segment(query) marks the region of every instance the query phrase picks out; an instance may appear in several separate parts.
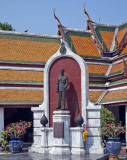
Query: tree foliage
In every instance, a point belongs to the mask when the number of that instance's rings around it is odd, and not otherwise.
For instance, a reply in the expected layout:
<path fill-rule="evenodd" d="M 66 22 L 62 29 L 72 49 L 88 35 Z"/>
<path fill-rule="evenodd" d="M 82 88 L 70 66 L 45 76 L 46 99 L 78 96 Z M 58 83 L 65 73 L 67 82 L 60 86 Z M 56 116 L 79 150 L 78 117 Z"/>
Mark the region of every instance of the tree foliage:
<path fill-rule="evenodd" d="M 0 30 L 12 31 L 16 31 L 15 30 L 12 26 L 13 25 L 6 23 L 8 22 L 2 23 L 0 21 Z"/>
<path fill-rule="evenodd" d="M 113 113 L 106 108 L 103 108 L 101 111 L 101 117 L 102 127 L 107 125 L 108 124 L 115 123 L 115 117 Z"/>

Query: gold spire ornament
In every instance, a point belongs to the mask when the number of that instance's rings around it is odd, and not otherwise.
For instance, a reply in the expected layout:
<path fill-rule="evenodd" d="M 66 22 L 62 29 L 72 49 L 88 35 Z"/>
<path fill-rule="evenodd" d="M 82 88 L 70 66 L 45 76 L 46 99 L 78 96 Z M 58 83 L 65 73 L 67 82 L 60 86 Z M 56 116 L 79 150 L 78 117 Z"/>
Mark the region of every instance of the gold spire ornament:
<path fill-rule="evenodd" d="M 92 23 L 94 22 L 92 21 L 91 21 L 90 17 L 86 10 L 85 9 L 85 3 L 83 6 L 84 12 L 87 16 L 87 30 L 90 30 L 93 37 L 94 42 L 97 47 L 102 55 L 104 53 L 104 49 L 103 44 L 102 45 L 98 39 L 97 35 L 96 34 Z"/>
<path fill-rule="evenodd" d="M 60 29 L 61 25 L 61 23 L 59 19 L 58 20 L 58 16 L 57 18 L 55 12 L 55 7 L 53 11 L 54 17 L 58 22 L 58 35 L 61 35 Z"/>
<path fill-rule="evenodd" d="M 87 16 L 87 22 L 90 21 L 90 18 L 88 14 L 85 9 L 85 2 L 83 6 L 84 12 Z"/>

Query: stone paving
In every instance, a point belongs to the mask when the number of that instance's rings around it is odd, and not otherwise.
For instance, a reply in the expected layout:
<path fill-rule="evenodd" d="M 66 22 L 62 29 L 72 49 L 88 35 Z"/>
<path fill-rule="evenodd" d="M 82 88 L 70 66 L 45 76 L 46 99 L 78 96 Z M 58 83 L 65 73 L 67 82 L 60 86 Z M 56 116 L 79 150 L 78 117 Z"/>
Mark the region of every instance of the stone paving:
<path fill-rule="evenodd" d="M 33 153 L 23 152 L 25 153 L 18 153 L 7 155 L 8 154 L 2 155 L 0 155 L 0 160 L 109 160 L 106 157 L 108 156 L 105 156 L 105 158 L 101 158 L 104 156 L 100 155 L 91 154 L 89 155 L 81 155 L 83 156 L 77 155 L 71 155 L 57 156 L 45 154 Z"/>
<path fill-rule="evenodd" d="M 22 153 L 6 154 L 0 154 L 0 160 L 108 160 L 108 155 L 99 155 L 91 154 L 87 155 L 89 154 L 83 155 L 69 155 L 59 156 L 46 154 L 32 153 L 24 152 Z M 126 153 L 123 157 L 119 157 L 119 160 L 127 160 L 127 155 Z"/>

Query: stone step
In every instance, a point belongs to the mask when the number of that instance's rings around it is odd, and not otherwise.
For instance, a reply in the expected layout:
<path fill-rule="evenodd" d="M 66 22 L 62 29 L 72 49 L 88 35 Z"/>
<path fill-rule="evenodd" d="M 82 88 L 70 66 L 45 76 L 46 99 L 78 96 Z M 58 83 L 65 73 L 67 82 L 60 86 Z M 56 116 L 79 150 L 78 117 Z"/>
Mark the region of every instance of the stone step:
<path fill-rule="evenodd" d="M 31 147 L 32 143 L 33 142 L 24 142 L 23 144 L 23 148 L 26 148 Z"/>

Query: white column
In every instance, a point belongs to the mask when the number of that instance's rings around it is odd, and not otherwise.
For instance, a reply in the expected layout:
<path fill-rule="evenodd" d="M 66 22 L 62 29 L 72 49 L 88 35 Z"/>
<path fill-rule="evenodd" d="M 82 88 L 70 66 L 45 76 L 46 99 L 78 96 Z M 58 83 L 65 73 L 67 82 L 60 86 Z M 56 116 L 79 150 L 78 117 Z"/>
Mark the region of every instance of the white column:
<path fill-rule="evenodd" d="M 3 128 L 4 130 L 4 108 L 0 108 L 0 134 L 2 130 Z M 0 135 L 0 140 L 1 138 L 1 133 Z"/>
<path fill-rule="evenodd" d="M 125 119 L 126 131 L 127 129 L 127 106 L 125 106 Z M 127 131 L 126 133 L 126 149 L 127 147 Z"/>

